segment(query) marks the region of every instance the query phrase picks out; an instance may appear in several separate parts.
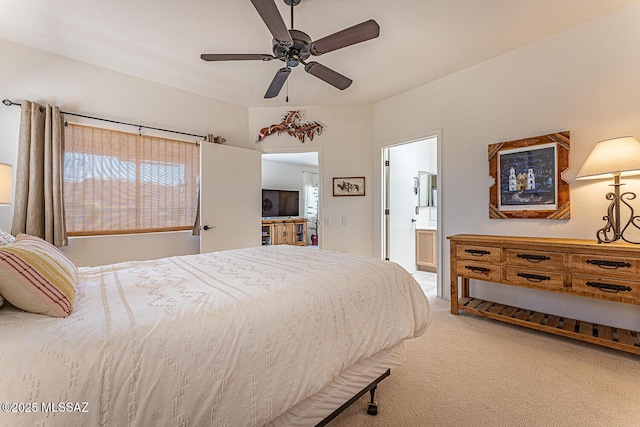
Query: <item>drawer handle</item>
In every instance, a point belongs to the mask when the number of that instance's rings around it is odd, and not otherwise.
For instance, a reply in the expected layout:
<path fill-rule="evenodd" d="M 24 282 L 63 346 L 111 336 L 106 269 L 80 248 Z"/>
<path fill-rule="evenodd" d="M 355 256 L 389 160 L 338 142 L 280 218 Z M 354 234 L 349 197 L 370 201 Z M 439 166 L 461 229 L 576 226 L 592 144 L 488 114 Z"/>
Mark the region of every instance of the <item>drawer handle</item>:
<path fill-rule="evenodd" d="M 632 264 L 625 262 L 617 261 L 595 260 L 587 259 L 586 262 L 587 264 L 591 264 L 604 269 L 630 268 Z"/>
<path fill-rule="evenodd" d="M 586 284 L 587 286 L 592 287 L 598 288 L 600 290 L 605 292 L 616 293 L 623 291 L 629 292 L 632 291 L 632 288 L 628 286 L 624 286 L 605 283 L 588 281 Z"/>
<path fill-rule="evenodd" d="M 491 254 L 491 252 L 486 250 L 468 249 L 465 249 L 465 252 L 470 254 L 474 256 L 480 256 L 487 255 Z"/>
<path fill-rule="evenodd" d="M 525 273 L 517 273 L 517 276 L 520 277 L 524 278 L 529 281 L 536 282 L 540 282 L 552 279 L 548 276 L 545 276 L 533 274 Z"/>
<path fill-rule="evenodd" d="M 465 268 L 470 270 L 476 273 L 479 273 L 487 275 L 490 273 L 491 269 L 482 267 L 472 266 L 465 266 Z"/>
<path fill-rule="evenodd" d="M 534 263 L 538 263 L 542 261 L 547 261 L 551 259 L 549 256 L 540 255 L 528 254 L 517 254 L 517 257 L 528 261 Z"/>

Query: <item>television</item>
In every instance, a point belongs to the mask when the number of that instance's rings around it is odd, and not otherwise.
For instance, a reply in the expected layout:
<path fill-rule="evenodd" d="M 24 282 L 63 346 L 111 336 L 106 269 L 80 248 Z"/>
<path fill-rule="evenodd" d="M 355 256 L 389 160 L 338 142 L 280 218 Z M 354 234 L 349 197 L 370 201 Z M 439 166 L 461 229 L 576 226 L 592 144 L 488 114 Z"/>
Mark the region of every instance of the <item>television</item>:
<path fill-rule="evenodd" d="M 262 217 L 268 217 L 299 216 L 299 191 L 289 190 L 284 190 L 262 189 Z"/>

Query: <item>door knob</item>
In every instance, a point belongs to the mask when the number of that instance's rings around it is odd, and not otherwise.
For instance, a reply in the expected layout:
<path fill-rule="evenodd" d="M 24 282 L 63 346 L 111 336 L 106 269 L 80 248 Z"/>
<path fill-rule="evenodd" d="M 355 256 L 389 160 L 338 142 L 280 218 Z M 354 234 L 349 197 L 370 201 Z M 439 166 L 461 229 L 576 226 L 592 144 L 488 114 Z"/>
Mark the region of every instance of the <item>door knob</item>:
<path fill-rule="evenodd" d="M 215 228 L 215 226 L 211 226 L 205 225 L 203 228 L 205 231 L 210 229 Z"/>
<path fill-rule="evenodd" d="M 417 221 L 414 217 L 413 219 L 412 217 L 411 222 L 417 222 Z"/>

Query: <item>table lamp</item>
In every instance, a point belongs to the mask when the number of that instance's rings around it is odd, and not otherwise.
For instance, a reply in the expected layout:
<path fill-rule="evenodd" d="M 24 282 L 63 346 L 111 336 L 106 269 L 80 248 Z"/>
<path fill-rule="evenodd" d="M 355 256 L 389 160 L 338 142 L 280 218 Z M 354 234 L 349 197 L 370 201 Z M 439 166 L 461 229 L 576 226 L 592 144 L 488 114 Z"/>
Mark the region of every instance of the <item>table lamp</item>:
<path fill-rule="evenodd" d="M 0 163 L 0 205 L 10 205 L 12 202 L 12 168 L 10 164 Z"/>
<path fill-rule="evenodd" d="M 626 201 L 636 198 L 635 193 L 630 192 L 620 193 L 620 177 L 625 176 L 640 175 L 640 143 L 635 137 L 627 136 L 602 141 L 598 142 L 576 176 L 577 180 L 613 178 L 614 191 L 606 194 L 606 199 L 611 201 L 603 220 L 607 221 L 605 225 L 596 232 L 598 243 L 609 243 L 621 240 L 631 243 L 640 244 L 625 238 L 624 233 L 631 226 L 640 230 L 640 217 L 634 215 L 633 207 Z M 626 205 L 630 210 L 630 216 L 623 225 L 621 221 L 621 204 Z"/>

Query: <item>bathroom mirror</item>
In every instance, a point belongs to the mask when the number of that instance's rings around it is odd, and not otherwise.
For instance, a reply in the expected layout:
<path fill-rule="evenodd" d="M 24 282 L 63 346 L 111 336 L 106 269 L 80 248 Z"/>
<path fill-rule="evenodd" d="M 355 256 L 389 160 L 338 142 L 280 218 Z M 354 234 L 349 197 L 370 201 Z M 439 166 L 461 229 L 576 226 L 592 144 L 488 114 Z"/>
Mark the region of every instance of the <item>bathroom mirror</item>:
<path fill-rule="evenodd" d="M 429 172 L 419 171 L 418 175 L 419 179 L 419 188 L 418 192 L 419 198 L 419 207 L 428 207 L 436 205 L 437 183 L 437 175 Z"/>

